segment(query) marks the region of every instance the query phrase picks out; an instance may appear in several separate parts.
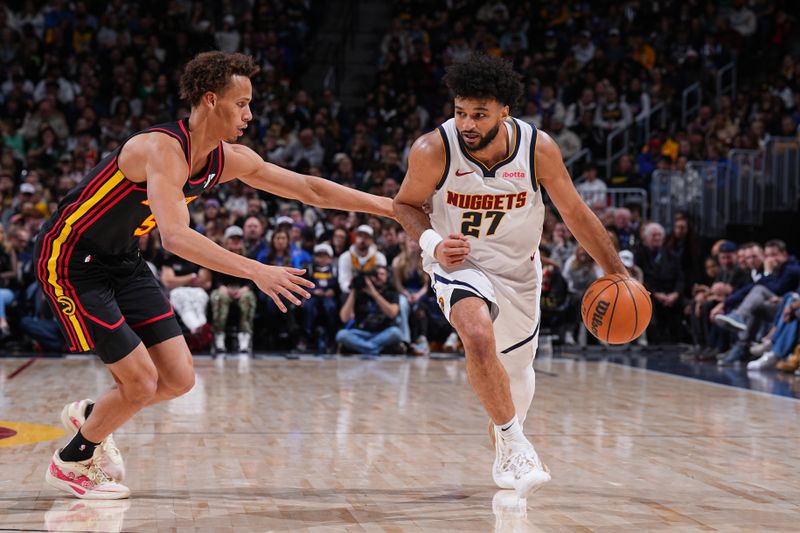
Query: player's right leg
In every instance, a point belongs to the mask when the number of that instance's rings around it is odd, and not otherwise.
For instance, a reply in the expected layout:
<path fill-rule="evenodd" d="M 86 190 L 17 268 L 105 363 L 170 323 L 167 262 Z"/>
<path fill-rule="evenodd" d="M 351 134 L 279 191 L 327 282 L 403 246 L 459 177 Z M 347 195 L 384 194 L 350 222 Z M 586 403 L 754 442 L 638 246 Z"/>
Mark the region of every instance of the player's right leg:
<path fill-rule="evenodd" d="M 472 386 L 492 420 L 496 442 L 496 455 L 493 467 L 493 479 L 502 488 L 514 488 L 519 496 L 524 498 L 550 479 L 550 474 L 539 459 L 532 445 L 525 437 L 517 417 L 507 372 L 498 358 L 491 315 L 486 300 L 475 295 L 460 298 L 451 304 L 449 317 L 464 345 L 468 377 Z"/>
<path fill-rule="evenodd" d="M 476 296 L 470 296 L 457 301 L 450 310 L 450 319 L 464 345 L 468 378 L 472 386 L 495 425 L 500 425 L 512 419 L 516 414 L 511 395 L 508 376 L 496 354 L 496 346 L 491 316 L 486 301 Z"/>

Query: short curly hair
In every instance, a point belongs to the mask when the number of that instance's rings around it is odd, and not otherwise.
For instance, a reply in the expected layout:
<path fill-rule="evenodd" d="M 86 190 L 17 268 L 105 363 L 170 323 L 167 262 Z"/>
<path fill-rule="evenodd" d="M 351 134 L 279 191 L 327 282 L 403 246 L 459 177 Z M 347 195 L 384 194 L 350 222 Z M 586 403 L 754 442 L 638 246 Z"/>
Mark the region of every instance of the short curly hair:
<path fill-rule="evenodd" d="M 194 106 L 198 104 L 206 92 L 213 92 L 219 94 L 229 82 L 231 77 L 235 75 L 245 76 L 249 78 L 255 75 L 260 70 L 251 56 L 239 53 L 228 53 L 217 51 L 199 53 L 186 65 L 180 81 L 180 97 Z"/>
<path fill-rule="evenodd" d="M 447 68 L 444 80 L 453 97 L 482 99 L 489 98 L 495 99 L 502 104 L 513 108 L 519 99 L 522 91 L 521 77 L 513 68 L 510 62 L 498 57 L 475 53 L 469 56 L 465 61 L 456 63 Z"/>

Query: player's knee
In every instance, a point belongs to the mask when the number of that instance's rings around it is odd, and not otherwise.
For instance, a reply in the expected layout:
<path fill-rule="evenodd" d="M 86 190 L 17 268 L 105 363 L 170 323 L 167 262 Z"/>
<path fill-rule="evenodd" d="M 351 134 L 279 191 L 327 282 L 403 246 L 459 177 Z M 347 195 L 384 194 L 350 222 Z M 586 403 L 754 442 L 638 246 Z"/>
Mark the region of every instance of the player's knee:
<path fill-rule="evenodd" d="M 191 371 L 183 373 L 174 388 L 177 392 L 176 396 L 181 396 L 187 393 L 192 390 L 196 381 L 195 373 Z"/>
<path fill-rule="evenodd" d="M 144 406 L 155 396 L 158 386 L 158 382 L 157 375 L 152 375 L 148 373 L 142 373 L 135 376 L 129 380 L 120 384 L 120 389 L 122 394 L 128 402 L 134 405 L 139 405 Z"/>
<path fill-rule="evenodd" d="M 491 325 L 485 325 L 480 321 L 465 321 L 457 331 L 466 349 L 478 355 L 483 354 L 495 356 L 495 343 L 492 331 Z"/>

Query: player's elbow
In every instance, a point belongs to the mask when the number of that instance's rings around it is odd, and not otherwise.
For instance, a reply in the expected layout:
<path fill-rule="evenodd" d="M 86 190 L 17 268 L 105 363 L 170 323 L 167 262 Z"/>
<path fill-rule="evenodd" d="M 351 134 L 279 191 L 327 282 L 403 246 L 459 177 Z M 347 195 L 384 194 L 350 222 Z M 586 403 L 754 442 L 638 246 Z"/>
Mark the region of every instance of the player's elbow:
<path fill-rule="evenodd" d="M 181 243 L 185 243 L 185 239 L 182 239 L 180 235 L 181 232 L 168 226 L 158 228 L 161 239 L 162 248 L 171 253 L 176 255 L 180 255 Z"/>

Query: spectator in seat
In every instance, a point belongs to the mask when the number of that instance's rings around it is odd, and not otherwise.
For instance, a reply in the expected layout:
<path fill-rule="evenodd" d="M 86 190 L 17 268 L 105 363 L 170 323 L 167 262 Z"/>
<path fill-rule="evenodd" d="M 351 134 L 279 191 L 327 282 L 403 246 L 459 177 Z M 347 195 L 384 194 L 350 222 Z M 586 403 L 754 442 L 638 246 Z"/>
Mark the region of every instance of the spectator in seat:
<path fill-rule="evenodd" d="M 359 273 L 370 272 L 379 266 L 387 267 L 386 257 L 379 251 L 374 243 L 374 230 L 369 225 L 363 224 L 356 228 L 355 235 L 355 241 L 348 251 L 339 256 L 338 272 L 340 287 L 343 294 L 350 293 L 352 280 Z"/>
<path fill-rule="evenodd" d="M 561 269 L 563 269 L 567 261 L 574 253 L 577 245 L 568 227 L 563 222 L 559 222 L 554 226 L 552 242 L 550 246 L 550 252 L 549 259 L 555 263 Z"/>
<path fill-rule="evenodd" d="M 753 242 L 749 242 L 741 245 L 744 250 L 743 259 L 743 268 L 750 274 L 750 278 L 755 284 L 764 274 L 764 261 L 765 257 L 764 250 L 758 243 Z"/>
<path fill-rule="evenodd" d="M 631 124 L 632 120 L 632 114 L 628 105 L 620 99 L 616 89 L 612 86 L 608 86 L 605 91 L 605 101 L 595 109 L 594 125 L 604 132 L 604 137 L 613 131 Z"/>
<path fill-rule="evenodd" d="M 336 336 L 336 340 L 343 348 L 362 355 L 366 358 L 376 358 L 385 348 L 398 344 L 403 338 L 402 329 L 395 324 L 400 311 L 398 294 L 389 283 L 387 267 L 381 265 L 368 272 L 360 272 L 352 279 L 351 288 L 340 311 L 340 318 L 343 324 L 352 324 L 353 328 L 340 330 Z"/>
<path fill-rule="evenodd" d="M 747 370 L 761 370 L 773 368 L 781 361 L 783 370 L 796 371 L 798 366 L 791 363 L 788 358 L 797 343 L 798 337 L 798 320 L 800 313 L 800 295 L 796 292 L 789 292 L 784 296 L 772 323 L 772 327 L 761 343 L 751 348 L 751 355 L 758 356 L 756 360 L 750 361 L 747 365 Z"/>
<path fill-rule="evenodd" d="M 613 225 L 612 229 L 616 236 L 620 250 L 629 250 L 634 251 L 638 245 L 638 228 L 634 223 L 631 211 L 627 208 L 616 208 L 613 213 Z"/>
<path fill-rule="evenodd" d="M 605 182 L 598 177 L 598 168 L 594 163 L 589 163 L 583 173 L 577 182 L 576 187 L 579 194 L 585 203 L 591 207 L 599 207 L 607 205 L 607 186 Z"/>
<path fill-rule="evenodd" d="M 408 306 L 408 320 L 410 329 L 411 349 L 415 355 L 427 355 L 430 351 L 427 335 L 429 318 L 432 308 L 436 304 L 428 295 L 430 284 L 430 278 L 422 267 L 422 259 L 419 244 L 411 239 L 406 239 L 401 246 L 401 251 L 394 259 L 392 263 L 392 270 L 394 286 L 397 292 L 406 299 Z"/>
<path fill-rule="evenodd" d="M 344 228 L 335 228 L 331 235 L 331 244 L 334 254 L 334 259 L 337 260 L 350 249 L 350 241 L 348 233 Z"/>
<path fill-rule="evenodd" d="M 206 310 L 209 299 L 208 292 L 212 285 L 212 277 L 210 271 L 171 253 L 165 253 L 164 262 L 161 268 L 161 281 L 169 293 L 170 302 L 183 323 L 192 335 L 196 333 L 207 324 Z"/>
<path fill-rule="evenodd" d="M 315 283 L 314 289 L 310 290 L 311 297 L 302 302 L 301 310 L 303 325 L 303 332 L 297 347 L 298 351 L 305 352 L 308 348 L 308 343 L 312 341 L 317 323 L 322 322 L 317 341 L 317 353 L 324 353 L 328 351 L 335 336 L 339 325 L 338 318 L 338 297 L 339 287 L 335 269 L 332 247 L 325 242 L 314 247 L 313 263 L 309 265 L 306 277 Z"/>
<path fill-rule="evenodd" d="M 550 122 L 550 132 L 556 142 L 561 150 L 563 158 L 567 160 L 582 149 L 582 143 L 580 137 L 573 131 L 565 126 L 561 118 L 554 116 Z"/>
<path fill-rule="evenodd" d="M 603 271 L 582 246 L 578 245 L 575 250 L 574 255 L 567 260 L 562 271 L 563 276 L 567 282 L 570 296 L 570 308 L 567 315 L 567 326 L 565 332 L 565 344 L 575 344 L 573 333 L 580 321 L 579 308 L 582 297 L 589 285 L 603 275 Z M 580 336 L 579 342 L 582 346 L 586 344 L 585 328 L 581 328 L 579 332 Z"/>
<path fill-rule="evenodd" d="M 644 275 L 644 285 L 652 294 L 654 314 L 647 331 L 649 343 L 679 343 L 683 337 L 681 324 L 683 308 L 681 298 L 684 288 L 684 275 L 677 256 L 663 246 L 665 234 L 664 228 L 658 223 L 650 223 L 644 226 L 642 233 L 643 243 L 635 252 L 635 263 L 641 267 Z"/>
<path fill-rule="evenodd" d="M 253 350 L 251 344 L 256 304 L 256 298 L 252 281 L 214 271 L 214 284 L 215 288 L 211 293 L 211 312 L 214 336 L 214 348 L 217 353 L 226 353 L 225 334 L 228 316 L 232 304 L 239 307 L 238 348 L 240 353 L 249 353 Z M 237 226 L 229 226 L 224 233 L 224 245 L 227 250 L 244 256 L 243 235 L 243 230 Z"/>
<path fill-rule="evenodd" d="M 692 288 L 692 303 L 690 307 L 690 324 L 694 346 L 692 350 L 685 354 L 687 358 L 695 358 L 706 359 L 726 349 L 728 340 L 726 332 L 710 320 L 710 311 L 734 291 L 748 283 L 749 275 L 737 265 L 737 251 L 736 243 L 726 240 L 716 246 L 717 252 L 716 258 L 708 257 L 705 263 L 708 283 L 696 283 Z"/>
<path fill-rule="evenodd" d="M 665 240 L 665 247 L 677 255 L 681 266 L 689 282 L 699 278 L 699 273 L 695 271 L 694 265 L 698 262 L 699 257 L 699 244 L 695 238 L 691 228 L 689 219 L 687 213 L 678 211 L 674 214 L 672 230 Z"/>
<path fill-rule="evenodd" d="M 6 306 L 13 302 L 16 298 L 16 294 L 14 290 L 17 274 L 17 260 L 15 251 L 6 237 L 6 233 L 4 227 L 0 224 L 0 340 L 9 336 L 11 332 L 6 316 Z"/>
<path fill-rule="evenodd" d="M 566 111 L 565 126 L 571 128 L 577 126 L 585 112 L 589 112 L 592 118 L 596 107 L 593 89 L 587 87 L 582 90 L 580 99 L 569 105 Z"/>
<path fill-rule="evenodd" d="M 266 255 L 268 248 L 264 235 L 264 227 L 262 221 L 256 216 L 250 216 L 244 221 L 243 232 L 243 243 L 245 250 L 245 254 L 248 258 L 256 260 L 261 254 Z"/>
<path fill-rule="evenodd" d="M 270 325 L 267 331 L 269 339 L 268 343 L 274 346 L 276 342 L 285 343 L 296 330 L 295 306 L 289 302 L 285 302 L 289 312 L 283 314 L 272 299 L 265 294 L 259 291 L 258 296 L 264 309 L 266 323 Z M 269 250 L 264 259 L 265 264 L 276 266 L 292 266 L 292 261 L 289 232 L 284 228 L 292 226 L 279 218 L 276 230 L 272 233 Z"/>
<path fill-rule="evenodd" d="M 398 226 L 393 223 L 388 223 L 381 229 L 381 239 L 379 245 L 379 249 L 384 255 L 387 261 L 387 264 L 393 264 L 394 259 L 402 252 L 402 244 L 400 235 L 403 231 L 398 231 Z M 406 237 L 403 233 L 403 239 Z"/>
<path fill-rule="evenodd" d="M 758 332 L 763 323 L 772 319 L 777 311 L 781 299 L 787 292 L 799 290 L 800 284 L 800 266 L 794 257 L 789 256 L 784 241 L 772 240 L 765 244 L 765 274 L 757 282 L 747 284 L 732 294 L 712 310 L 711 316 L 717 325 L 736 331 L 738 336 L 735 344 L 719 361 L 720 365 L 730 365 L 740 361 L 747 355 L 749 342 L 755 340 Z"/>

